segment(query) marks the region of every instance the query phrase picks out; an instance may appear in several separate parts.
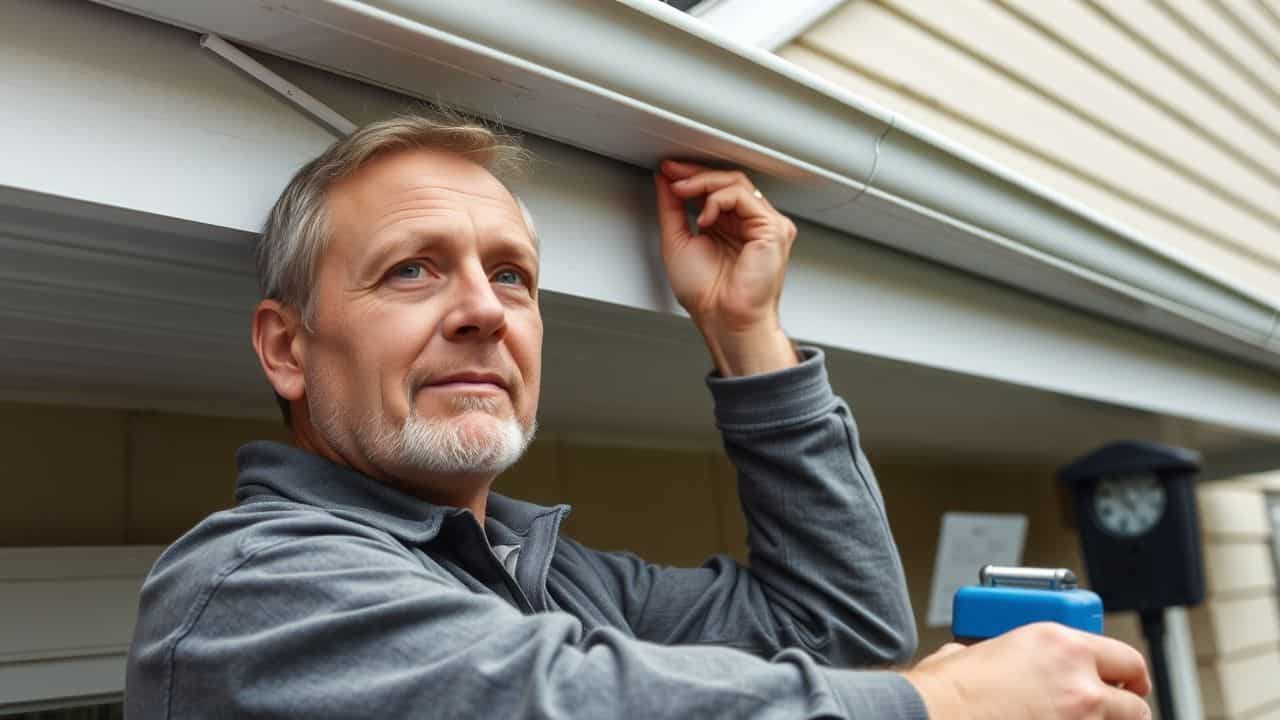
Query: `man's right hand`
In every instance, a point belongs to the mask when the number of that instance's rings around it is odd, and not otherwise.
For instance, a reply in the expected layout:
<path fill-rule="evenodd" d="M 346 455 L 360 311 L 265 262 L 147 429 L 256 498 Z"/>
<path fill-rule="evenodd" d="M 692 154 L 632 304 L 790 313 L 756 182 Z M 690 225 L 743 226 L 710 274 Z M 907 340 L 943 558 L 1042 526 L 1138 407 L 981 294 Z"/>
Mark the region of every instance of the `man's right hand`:
<path fill-rule="evenodd" d="M 949 644 L 904 674 L 921 694 L 932 720 L 1150 720 L 1151 712 L 1144 698 L 1151 689 L 1143 656 L 1135 649 L 1119 641 L 1049 623 L 1037 623 L 969 647 Z"/>

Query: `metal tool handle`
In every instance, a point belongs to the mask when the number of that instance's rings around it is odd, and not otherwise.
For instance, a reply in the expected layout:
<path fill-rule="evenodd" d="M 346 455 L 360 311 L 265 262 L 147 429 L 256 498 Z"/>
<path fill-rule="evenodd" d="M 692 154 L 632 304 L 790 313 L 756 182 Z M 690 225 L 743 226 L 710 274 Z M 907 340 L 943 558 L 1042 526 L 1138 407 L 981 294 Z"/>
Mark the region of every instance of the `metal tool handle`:
<path fill-rule="evenodd" d="M 981 585 L 990 587 L 1003 586 L 1058 590 L 1075 589 L 1078 584 L 1076 575 L 1069 569 L 1059 568 L 1007 567 L 988 565 L 980 569 L 979 580 Z"/>

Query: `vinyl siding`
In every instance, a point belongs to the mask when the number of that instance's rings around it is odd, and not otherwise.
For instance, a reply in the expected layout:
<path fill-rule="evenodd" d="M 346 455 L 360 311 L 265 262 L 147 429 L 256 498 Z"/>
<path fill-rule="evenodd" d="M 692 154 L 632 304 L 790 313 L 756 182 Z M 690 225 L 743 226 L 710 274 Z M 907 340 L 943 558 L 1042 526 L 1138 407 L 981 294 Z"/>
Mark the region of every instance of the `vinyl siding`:
<path fill-rule="evenodd" d="M 1189 614 L 1199 671 L 1205 718 L 1249 719 L 1274 716 L 1280 709 L 1280 687 L 1273 679 L 1280 676 L 1280 607 L 1271 546 L 1272 529 L 1267 516 L 1263 489 L 1247 482 L 1235 481 L 1203 485 L 1198 493 L 1204 543 L 1207 595 L 1205 602 Z"/>
<path fill-rule="evenodd" d="M 1045 3 L 1032 0 L 852 0 L 779 51 L 783 57 L 956 140 L 1063 194 L 1073 197 L 1201 265 L 1213 267 L 1266 296 L 1280 299 L 1280 55 L 1276 51 L 1280 14 L 1259 0 L 1088 0 Z"/>

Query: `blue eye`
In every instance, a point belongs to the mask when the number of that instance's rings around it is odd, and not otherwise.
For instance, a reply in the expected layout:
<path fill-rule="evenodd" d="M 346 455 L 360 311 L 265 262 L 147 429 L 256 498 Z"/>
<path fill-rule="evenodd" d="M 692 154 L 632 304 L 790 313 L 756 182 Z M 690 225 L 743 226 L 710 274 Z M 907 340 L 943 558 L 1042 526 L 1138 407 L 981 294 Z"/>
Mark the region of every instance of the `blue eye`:
<path fill-rule="evenodd" d="M 422 265 L 416 263 L 410 263 L 395 267 L 392 272 L 393 276 L 399 279 L 406 279 L 411 280 L 421 278 L 423 271 Z"/>
<path fill-rule="evenodd" d="M 494 281 L 503 284 L 522 284 L 522 277 L 514 270 L 507 269 L 498 271 L 493 277 Z"/>

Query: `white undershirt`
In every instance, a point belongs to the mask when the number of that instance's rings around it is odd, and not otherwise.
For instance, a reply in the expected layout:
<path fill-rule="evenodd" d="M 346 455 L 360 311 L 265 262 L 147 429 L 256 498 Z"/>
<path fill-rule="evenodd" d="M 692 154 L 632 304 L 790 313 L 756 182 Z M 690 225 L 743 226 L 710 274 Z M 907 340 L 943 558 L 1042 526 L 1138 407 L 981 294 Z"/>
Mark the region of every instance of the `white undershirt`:
<path fill-rule="evenodd" d="M 520 545 L 492 545 L 492 550 L 495 556 L 500 562 L 509 574 L 514 578 L 519 555 Z"/>

